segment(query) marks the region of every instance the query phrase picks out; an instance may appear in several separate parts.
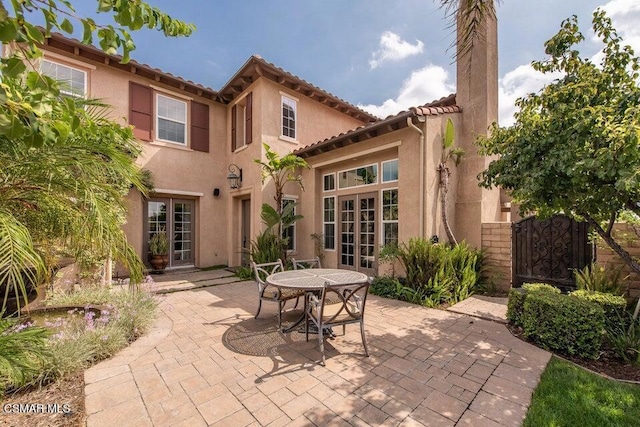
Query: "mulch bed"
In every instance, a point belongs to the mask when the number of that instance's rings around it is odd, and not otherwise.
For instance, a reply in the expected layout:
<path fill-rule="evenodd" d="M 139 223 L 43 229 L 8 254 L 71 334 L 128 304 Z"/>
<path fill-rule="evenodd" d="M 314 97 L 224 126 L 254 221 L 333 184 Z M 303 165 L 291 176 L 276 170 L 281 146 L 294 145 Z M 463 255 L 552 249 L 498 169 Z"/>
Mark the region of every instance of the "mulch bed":
<path fill-rule="evenodd" d="M 2 411 L 0 418 L 0 425 L 16 427 L 50 427 L 85 426 L 84 387 L 84 371 L 80 371 L 69 375 L 57 381 L 41 388 L 34 388 L 23 390 L 7 396 L 1 403 L 2 408 L 10 408 L 11 412 Z M 57 404 L 59 409 L 58 413 L 13 413 L 18 404 L 23 405 L 44 405 L 44 406 Z M 62 404 L 67 404 L 68 412 L 64 413 Z"/>
<path fill-rule="evenodd" d="M 640 382 L 640 366 L 630 364 L 625 362 L 621 359 L 617 358 L 613 352 L 605 349 L 597 360 L 589 360 L 554 352 L 558 356 L 590 370 L 611 378 L 627 381 Z M 523 335 L 522 328 L 506 325 L 512 334 L 518 338 L 535 346 L 535 344 L 526 339 Z"/>

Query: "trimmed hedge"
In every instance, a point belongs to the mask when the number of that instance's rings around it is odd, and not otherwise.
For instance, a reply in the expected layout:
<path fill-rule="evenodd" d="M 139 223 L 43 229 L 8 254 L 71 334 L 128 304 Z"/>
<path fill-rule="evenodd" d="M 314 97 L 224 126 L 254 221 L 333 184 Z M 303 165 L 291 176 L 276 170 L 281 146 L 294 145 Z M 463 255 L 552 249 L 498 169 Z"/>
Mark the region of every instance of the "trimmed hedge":
<path fill-rule="evenodd" d="M 569 355 L 592 359 L 598 358 L 600 352 L 605 324 L 604 310 L 599 304 L 585 299 L 548 292 L 526 292 L 521 320 L 525 336 L 544 348 L 558 351 Z"/>
<path fill-rule="evenodd" d="M 545 292 L 559 294 L 560 290 L 550 285 L 543 283 L 526 283 L 520 288 L 512 288 L 509 293 L 507 312 L 507 320 L 512 324 L 516 326 L 522 326 L 522 316 L 526 294 L 532 292 Z"/>
<path fill-rule="evenodd" d="M 626 299 L 622 296 L 595 291 L 583 290 L 578 290 L 571 293 L 570 295 L 574 297 L 594 302 L 601 306 L 604 311 L 606 326 L 609 327 L 614 327 L 619 324 L 626 308 Z"/>

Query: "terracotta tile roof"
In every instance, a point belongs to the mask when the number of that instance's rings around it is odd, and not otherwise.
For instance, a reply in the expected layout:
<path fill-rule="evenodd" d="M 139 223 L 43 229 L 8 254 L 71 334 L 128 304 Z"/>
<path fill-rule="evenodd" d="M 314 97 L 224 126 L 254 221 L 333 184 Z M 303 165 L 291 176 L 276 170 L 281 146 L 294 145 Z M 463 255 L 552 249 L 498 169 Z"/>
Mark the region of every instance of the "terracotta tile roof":
<path fill-rule="evenodd" d="M 245 63 L 227 83 L 219 90 L 219 94 L 227 102 L 231 101 L 251 84 L 260 77 L 264 77 L 314 100 L 355 118 L 365 123 L 378 120 L 377 117 L 314 85 L 288 72 L 265 60 L 258 55 L 252 55 Z"/>
<path fill-rule="evenodd" d="M 222 101 L 217 91 L 192 81 L 181 78 L 172 74 L 131 59 L 127 64 L 120 64 L 122 57 L 118 55 L 108 55 L 101 50 L 93 46 L 84 44 L 79 40 L 67 37 L 59 33 L 52 33 L 50 38 L 45 39 L 45 46 L 63 51 L 72 55 L 102 63 L 155 81 L 160 82 L 179 89 L 183 91 L 217 101 Z"/>
<path fill-rule="evenodd" d="M 395 115 L 391 115 L 384 119 L 369 123 L 341 134 L 314 143 L 296 150 L 292 153 L 301 157 L 306 158 L 336 149 L 348 145 L 361 142 L 394 131 L 407 127 L 406 119 L 421 116 L 429 116 L 461 112 L 462 108 L 456 104 L 456 95 L 452 94 L 438 100 L 416 107 L 412 107 L 407 111 L 403 111 Z"/>

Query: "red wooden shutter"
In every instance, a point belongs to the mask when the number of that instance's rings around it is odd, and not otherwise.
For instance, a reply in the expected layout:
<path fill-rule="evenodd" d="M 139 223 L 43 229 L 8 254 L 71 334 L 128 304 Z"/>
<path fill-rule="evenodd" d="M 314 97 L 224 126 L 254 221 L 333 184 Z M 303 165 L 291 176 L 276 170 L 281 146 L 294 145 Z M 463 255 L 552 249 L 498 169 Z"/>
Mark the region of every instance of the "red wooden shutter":
<path fill-rule="evenodd" d="M 250 144 L 252 141 L 252 93 L 250 92 L 246 98 L 246 127 L 245 125 L 246 133 L 245 137 L 246 139 L 246 144 Z"/>
<path fill-rule="evenodd" d="M 237 112 L 237 108 L 235 105 L 232 107 L 231 114 L 231 150 L 232 152 L 236 150 L 237 136 L 236 131 L 237 133 L 236 118 Z"/>
<path fill-rule="evenodd" d="M 133 132 L 135 137 L 145 141 L 152 141 L 153 116 L 153 104 L 152 91 L 150 87 L 140 85 L 130 81 L 129 89 L 130 101 L 129 123 L 134 126 Z"/>
<path fill-rule="evenodd" d="M 196 151 L 209 152 L 209 105 L 191 101 L 191 148 Z"/>

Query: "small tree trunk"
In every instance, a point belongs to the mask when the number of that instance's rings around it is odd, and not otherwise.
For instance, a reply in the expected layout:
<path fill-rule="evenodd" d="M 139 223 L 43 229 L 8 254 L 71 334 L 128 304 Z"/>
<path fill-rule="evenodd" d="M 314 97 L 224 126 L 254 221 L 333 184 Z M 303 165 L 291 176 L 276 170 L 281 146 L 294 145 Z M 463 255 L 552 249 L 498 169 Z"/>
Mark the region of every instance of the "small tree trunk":
<path fill-rule="evenodd" d="M 455 247 L 458 243 L 451 229 L 448 218 L 447 211 L 447 195 L 449 187 L 449 180 L 450 172 L 448 168 L 445 163 L 441 163 L 438 167 L 440 182 L 441 213 L 444 228 L 448 239 L 450 243 Z"/>
<path fill-rule="evenodd" d="M 585 218 L 590 225 L 597 231 L 600 236 L 607 244 L 636 274 L 640 275 L 640 264 L 612 237 L 610 233 L 606 232 L 594 219 L 585 214 Z M 640 311 L 640 299 L 639 299 L 633 314 L 633 320 L 637 318 Z"/>

